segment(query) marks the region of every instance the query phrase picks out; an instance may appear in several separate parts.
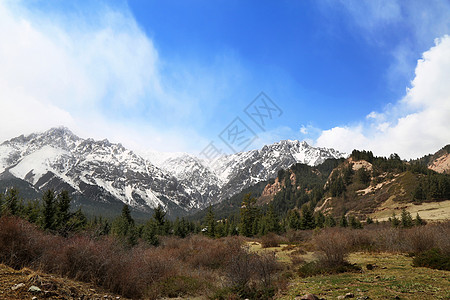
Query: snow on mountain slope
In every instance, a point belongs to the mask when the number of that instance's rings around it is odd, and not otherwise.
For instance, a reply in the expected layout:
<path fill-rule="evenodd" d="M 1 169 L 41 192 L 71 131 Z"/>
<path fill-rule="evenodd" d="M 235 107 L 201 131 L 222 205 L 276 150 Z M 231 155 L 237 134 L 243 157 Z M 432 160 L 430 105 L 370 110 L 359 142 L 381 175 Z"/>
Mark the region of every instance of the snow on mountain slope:
<path fill-rule="evenodd" d="M 304 142 L 286 140 L 270 145 L 266 145 L 262 149 L 236 153 L 231 155 L 224 156 L 211 164 L 207 161 L 199 159 L 193 156 L 186 154 L 173 157 L 159 163 L 160 167 L 173 175 L 184 184 L 187 182 L 193 183 L 195 188 L 203 195 L 207 194 L 211 202 L 219 202 L 229 197 L 245 188 L 262 181 L 275 177 L 279 169 L 285 169 L 296 163 L 302 163 L 314 166 L 319 164 L 330 158 L 338 158 L 345 157 L 348 155 L 332 149 L 313 147 Z"/>
<path fill-rule="evenodd" d="M 221 157 L 214 164 L 185 153 L 162 153 L 146 152 L 145 157 L 125 148 L 120 144 L 114 144 L 106 140 L 99 141 L 79 138 L 66 128 L 53 128 L 43 133 L 17 137 L 0 144 L 0 173 L 5 172 L 28 182 L 38 189 L 55 188 L 68 188 L 91 199 L 106 202 L 110 199 L 115 199 L 144 211 L 161 205 L 169 209 L 175 207 L 187 212 L 192 209 L 203 208 L 210 204 L 219 202 L 249 186 L 276 176 L 277 170 L 287 168 L 298 162 L 313 165 L 321 164 L 325 159 L 342 157 L 346 155 L 332 149 L 310 147 L 306 142 L 292 141 L 285 141 L 265 146 L 261 149 L 238 153 Z"/>
<path fill-rule="evenodd" d="M 163 172 L 149 162 L 118 144 L 110 144 L 107 140 L 99 141 L 78 138 L 65 128 L 55 128 L 40 134 L 34 134 L 27 136 L 21 136 L 3 143 L 0 147 L 1 158 L 3 169 L 7 168 L 10 173 L 35 185 L 39 182 L 38 188 L 44 187 L 48 188 L 48 181 L 53 180 L 55 176 L 81 193 L 92 186 L 98 186 L 111 196 L 127 204 L 144 209 L 149 207 L 153 208 L 159 205 L 167 206 L 168 201 L 184 209 L 190 209 L 190 198 L 178 184 L 174 177 Z"/>

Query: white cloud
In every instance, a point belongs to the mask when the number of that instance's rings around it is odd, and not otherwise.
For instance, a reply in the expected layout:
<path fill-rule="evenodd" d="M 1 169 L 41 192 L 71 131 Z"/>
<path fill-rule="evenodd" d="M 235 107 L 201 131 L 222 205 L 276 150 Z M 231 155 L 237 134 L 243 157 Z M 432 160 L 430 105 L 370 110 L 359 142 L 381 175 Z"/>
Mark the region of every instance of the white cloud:
<path fill-rule="evenodd" d="M 81 136 L 99 138 L 107 137 L 116 142 L 122 142 L 127 146 L 163 151 L 172 150 L 197 151 L 204 141 L 192 128 L 207 117 L 200 115 L 209 113 L 221 98 L 227 96 L 229 82 L 237 80 L 241 70 L 233 56 L 222 55 L 205 68 L 193 61 L 173 62 L 163 61 L 152 41 L 139 27 L 127 8 L 115 9 L 105 6 L 83 8 L 75 13 L 58 11 L 54 12 L 34 10 L 19 2 L 0 1 L 0 129 L 0 141 L 25 133 L 46 130 L 53 126 L 65 125 Z"/>
<path fill-rule="evenodd" d="M 435 41 L 436 45 L 424 53 L 422 58 L 418 61 L 415 73 L 415 77 L 405 95 L 397 104 L 387 106 L 384 112 L 371 112 L 366 119 L 356 126 L 350 126 L 336 127 L 322 132 L 321 136 L 317 139 L 316 144 L 320 146 L 334 147 L 340 150 L 349 151 L 356 149 L 374 150 L 375 154 L 387 156 L 391 153 L 397 153 L 404 158 L 413 158 L 434 152 L 450 142 L 450 87 L 449 83 L 450 73 L 450 36 L 445 36 Z"/>
<path fill-rule="evenodd" d="M 336 1 L 326 1 L 325 8 L 336 7 L 343 8 L 343 11 L 349 15 L 351 21 L 350 26 L 357 27 L 353 32 L 360 37 L 376 45 L 381 46 L 382 52 L 390 48 L 391 61 L 386 73 L 386 78 L 390 89 L 396 89 L 398 84 L 410 79 L 414 71 L 417 54 L 429 48 L 435 38 L 450 33 L 450 2 L 446 0 L 431 0 L 426 3 L 419 0 L 404 1 L 398 0 L 371 0 L 367 1 L 353 0 L 340 0 L 337 5 Z M 394 38 L 386 39 L 390 35 L 385 32 L 393 30 L 403 33 Z"/>

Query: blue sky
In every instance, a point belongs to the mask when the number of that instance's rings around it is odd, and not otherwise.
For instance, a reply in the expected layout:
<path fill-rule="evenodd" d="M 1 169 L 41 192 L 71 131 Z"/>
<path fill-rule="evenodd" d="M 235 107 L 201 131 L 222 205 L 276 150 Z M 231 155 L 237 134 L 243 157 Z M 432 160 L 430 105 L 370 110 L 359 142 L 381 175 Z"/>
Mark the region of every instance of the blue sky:
<path fill-rule="evenodd" d="M 446 34 L 450 34 L 450 2 L 444 1 L 149 1 L 6 1 L 0 5 L 0 33 L 5 41 L 0 50 L 7 67 L 0 76 L 1 106 L 11 116 L 0 137 L 4 139 L 53 126 L 64 125 L 83 137 L 106 138 L 133 148 L 198 153 L 212 140 L 225 149 L 217 135 L 237 116 L 255 131 L 259 138 L 247 148 L 255 148 L 284 139 L 306 140 L 314 145 L 332 147 L 345 151 L 357 148 L 369 147 L 381 156 L 396 152 L 405 157 L 413 157 L 433 152 L 450 142 L 448 126 L 450 115 L 444 108 L 430 130 L 416 130 L 413 125 L 399 126 L 417 115 L 429 118 L 438 107 L 446 107 L 450 100 L 446 89 L 434 97 L 433 105 L 426 104 L 438 86 L 445 86 L 448 52 Z M 270 121 L 263 132 L 242 111 L 262 90 L 283 110 L 283 115 Z M 422 70 L 417 66 L 424 53 L 431 53 Z M 415 90 L 428 90 L 429 95 L 416 96 Z M 45 121 L 34 115 L 42 111 Z M 419 78 L 434 78 L 432 83 Z M 416 119 L 416 125 L 425 123 Z"/>

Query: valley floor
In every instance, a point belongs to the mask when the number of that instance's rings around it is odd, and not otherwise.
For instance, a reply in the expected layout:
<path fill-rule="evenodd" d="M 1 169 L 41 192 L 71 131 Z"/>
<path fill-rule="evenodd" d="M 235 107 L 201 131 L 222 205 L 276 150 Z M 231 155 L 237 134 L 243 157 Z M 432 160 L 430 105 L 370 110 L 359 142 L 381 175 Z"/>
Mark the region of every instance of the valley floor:
<path fill-rule="evenodd" d="M 379 221 L 387 221 L 394 213 L 398 216 L 400 216 L 403 209 L 407 210 L 414 218 L 418 212 L 422 219 L 429 221 L 442 221 L 450 219 L 450 200 L 441 201 L 437 202 L 426 202 L 418 205 L 411 203 L 399 203 L 389 199 L 376 209 L 376 211 L 369 216 Z"/>
<path fill-rule="evenodd" d="M 354 253 L 350 255 L 350 262 L 359 265 L 362 269 L 362 273 L 345 273 L 334 275 L 307 277 L 309 278 L 296 278 L 292 280 L 287 291 L 278 298 L 283 299 L 296 299 L 296 297 L 310 293 L 315 294 L 324 299 L 337 299 L 338 296 L 343 296 L 348 293 L 353 294 L 355 299 L 450 299 L 450 272 L 423 268 L 412 267 L 412 258 L 406 256 L 401 254 L 381 253 Z M 371 264 L 377 266 L 372 270 L 367 270 L 367 264 Z"/>

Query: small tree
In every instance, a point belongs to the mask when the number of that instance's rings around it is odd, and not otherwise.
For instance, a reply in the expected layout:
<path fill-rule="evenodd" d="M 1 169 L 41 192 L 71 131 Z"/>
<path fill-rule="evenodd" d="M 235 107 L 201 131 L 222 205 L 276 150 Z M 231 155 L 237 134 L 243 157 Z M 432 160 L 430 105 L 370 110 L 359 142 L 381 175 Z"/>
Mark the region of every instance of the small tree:
<path fill-rule="evenodd" d="M 55 229 L 55 195 L 53 190 L 50 189 L 43 193 L 43 200 L 42 221 L 42 225 L 43 229 L 51 230 Z"/>
<path fill-rule="evenodd" d="M 315 222 L 314 217 L 311 210 L 310 205 L 305 204 L 304 206 L 303 204 L 301 211 L 300 228 L 304 230 L 310 229 L 314 229 L 316 225 Z"/>
<path fill-rule="evenodd" d="M 18 189 L 17 189 L 13 187 L 13 188 L 8 189 L 6 193 L 4 202 L 2 206 L 2 214 L 6 214 L 15 215 L 18 213 L 19 203 L 19 193 Z"/>
<path fill-rule="evenodd" d="M 61 234 L 65 235 L 69 229 L 67 225 L 71 216 L 69 209 L 70 209 L 70 205 L 71 199 L 69 195 L 68 191 L 64 190 L 59 193 L 56 200 L 56 208 L 55 227 Z"/>
<path fill-rule="evenodd" d="M 391 218 L 389 218 L 389 220 L 391 223 L 393 227 L 398 227 L 400 225 L 400 221 L 396 216 L 395 212 L 393 213 Z"/>
<path fill-rule="evenodd" d="M 331 215 L 327 215 L 325 219 L 325 227 L 335 227 L 337 224 L 335 218 Z"/>
<path fill-rule="evenodd" d="M 210 204 L 205 220 L 205 224 L 207 229 L 206 231 L 206 235 L 212 238 L 215 237 L 216 231 L 216 222 L 213 210 L 212 209 L 211 205 Z"/>
<path fill-rule="evenodd" d="M 356 217 L 352 215 L 352 216 L 349 217 L 349 221 L 351 228 L 356 229 L 360 229 L 362 228 L 362 224 L 361 223 Z"/>
<path fill-rule="evenodd" d="M 413 220 L 410 213 L 404 209 L 403 208 L 401 215 L 401 226 L 404 228 L 411 228 L 414 224 L 413 225 Z"/>
<path fill-rule="evenodd" d="M 161 205 L 159 205 L 154 211 L 153 218 L 156 228 L 156 234 L 163 235 L 166 233 L 165 230 L 166 220 L 165 215 L 166 217 L 166 213 Z"/>
<path fill-rule="evenodd" d="M 339 225 L 341 227 L 348 227 L 348 221 L 346 216 L 345 213 L 343 213 L 340 220 Z"/>
<path fill-rule="evenodd" d="M 287 224 L 290 229 L 292 229 L 296 230 L 300 229 L 300 215 L 297 209 L 290 209 L 287 216 Z"/>
<path fill-rule="evenodd" d="M 325 226 L 325 215 L 321 212 L 319 211 L 316 216 L 316 225 L 317 227 L 322 228 Z"/>
<path fill-rule="evenodd" d="M 414 220 L 414 225 L 418 226 L 423 225 L 427 224 L 426 223 L 426 221 L 425 221 L 420 217 L 418 213 L 417 212 L 416 217 Z"/>
<path fill-rule="evenodd" d="M 136 229 L 134 220 L 131 215 L 128 205 L 124 205 L 121 216 L 114 220 L 113 225 L 112 223 L 111 230 L 112 234 L 116 236 L 130 246 L 137 244 L 138 233 Z"/>
<path fill-rule="evenodd" d="M 254 223 L 258 213 L 258 211 L 255 205 L 256 199 L 252 197 L 250 193 L 244 196 L 240 211 L 240 218 L 239 231 L 240 235 L 249 237 L 253 235 L 253 229 Z"/>

